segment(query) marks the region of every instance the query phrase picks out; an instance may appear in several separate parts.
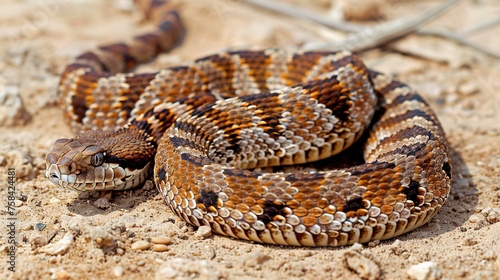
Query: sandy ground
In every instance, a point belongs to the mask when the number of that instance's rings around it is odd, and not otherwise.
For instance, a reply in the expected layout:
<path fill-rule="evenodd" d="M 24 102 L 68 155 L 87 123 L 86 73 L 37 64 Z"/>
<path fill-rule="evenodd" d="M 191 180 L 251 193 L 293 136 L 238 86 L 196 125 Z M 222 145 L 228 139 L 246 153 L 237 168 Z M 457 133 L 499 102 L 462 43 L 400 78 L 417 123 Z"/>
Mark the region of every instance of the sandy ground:
<path fill-rule="evenodd" d="M 56 188 L 44 178 L 45 156 L 56 139 L 73 135 L 62 119 L 62 114 L 55 105 L 58 76 L 72 57 L 99 44 L 128 38 L 152 27 L 140 23 L 140 13 L 128 9 L 126 1 L 4 0 L 0 12 L 0 107 L 7 112 L 16 111 L 16 96 L 21 95 L 26 112 L 12 118 L 3 118 L 0 130 L 0 168 L 2 225 L 0 229 L 0 279 L 142 279 L 175 277 L 209 279 L 407 279 L 410 266 L 428 261 L 434 262 L 443 279 L 500 279 L 500 194 L 500 107 L 500 65 L 498 61 L 474 50 L 439 38 L 412 35 L 388 46 L 362 54 L 369 66 L 395 75 L 418 89 L 436 111 L 448 136 L 453 158 L 453 187 L 447 203 L 429 224 L 396 239 L 348 248 L 298 248 L 262 245 L 219 236 L 205 236 L 180 220 L 169 211 L 151 184 L 139 189 L 115 193 L 108 199 L 99 199 L 99 193 L 77 193 Z M 238 2 L 219 0 L 191 0 L 182 2 L 181 9 L 189 32 L 184 45 L 138 71 L 154 71 L 167 66 L 181 63 L 227 48 L 298 46 L 306 42 L 340 39 L 342 35 L 318 25 L 267 12 Z M 499 15 L 500 4 L 497 0 L 486 1 L 465 1 L 427 27 L 459 31 Z M 405 1 L 391 4 L 384 11 L 388 19 L 402 18 L 434 6 L 436 1 Z M 470 39 L 492 50 L 500 50 L 499 25 L 471 35 Z M 15 257 L 8 256 L 10 235 L 8 226 L 13 220 L 18 245 Z M 292 2 L 317 11 L 326 11 L 329 1 L 297 1 Z M 15 200 L 8 200 L 8 168 L 15 168 Z M 15 204 L 13 214 L 7 206 L 10 201 Z M 5 101 L 5 93 L 15 97 Z"/>

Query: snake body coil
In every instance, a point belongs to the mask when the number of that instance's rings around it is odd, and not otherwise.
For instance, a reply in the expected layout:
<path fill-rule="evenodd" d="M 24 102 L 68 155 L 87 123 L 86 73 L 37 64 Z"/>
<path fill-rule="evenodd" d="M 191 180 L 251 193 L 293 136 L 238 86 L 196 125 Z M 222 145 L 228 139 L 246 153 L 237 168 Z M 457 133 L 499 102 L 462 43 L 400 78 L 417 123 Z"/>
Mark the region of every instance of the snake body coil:
<path fill-rule="evenodd" d="M 65 69 L 60 82 L 60 103 L 67 119 L 75 130 L 84 132 L 72 139 L 59 139 L 47 157 L 47 176 L 55 185 L 78 190 L 101 189 L 125 189 L 137 186 L 147 179 L 153 166 L 155 184 L 171 210 L 185 221 L 196 226 L 209 225 L 215 233 L 264 243 L 303 246 L 334 246 L 392 238 L 427 223 L 446 201 L 451 186 L 451 167 L 444 133 L 434 113 L 422 97 L 405 85 L 386 76 L 366 68 L 357 56 L 347 52 L 291 52 L 277 49 L 220 53 L 197 60 L 190 65 L 166 69 L 154 74 L 117 74 L 170 49 L 183 37 L 183 28 L 177 13 L 167 9 L 161 16 L 160 29 L 156 32 L 137 37 L 129 45 L 121 44 L 109 45 L 82 55 Z M 265 167 L 298 165 L 329 158 L 341 152 L 360 139 L 365 163 L 342 169 L 293 172 L 265 172 Z"/>

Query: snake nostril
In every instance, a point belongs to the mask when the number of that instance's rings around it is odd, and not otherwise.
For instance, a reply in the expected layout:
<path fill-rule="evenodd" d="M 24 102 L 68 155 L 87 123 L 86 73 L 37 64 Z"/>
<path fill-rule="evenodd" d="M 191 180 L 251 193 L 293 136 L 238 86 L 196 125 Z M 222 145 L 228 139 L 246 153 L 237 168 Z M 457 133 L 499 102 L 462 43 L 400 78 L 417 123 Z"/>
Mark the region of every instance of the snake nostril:
<path fill-rule="evenodd" d="M 50 176 L 52 179 L 59 179 L 58 175 L 55 173 L 51 173 Z"/>

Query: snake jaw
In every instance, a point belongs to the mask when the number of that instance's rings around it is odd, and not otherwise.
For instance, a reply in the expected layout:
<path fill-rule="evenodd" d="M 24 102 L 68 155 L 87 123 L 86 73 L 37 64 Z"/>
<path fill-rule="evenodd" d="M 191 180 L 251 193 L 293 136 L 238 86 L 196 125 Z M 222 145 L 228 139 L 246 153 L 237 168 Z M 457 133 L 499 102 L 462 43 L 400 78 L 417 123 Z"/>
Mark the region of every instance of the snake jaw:
<path fill-rule="evenodd" d="M 129 189 L 137 186 L 145 182 L 151 172 L 150 163 L 148 155 L 153 154 L 155 147 L 138 137 L 133 137 L 132 139 L 117 141 L 116 138 L 120 138 L 123 132 L 91 131 L 87 131 L 76 137 L 71 139 L 60 139 L 55 142 L 52 150 L 47 154 L 46 161 L 46 177 L 54 184 L 60 187 L 77 191 L 94 190 L 106 190 Z M 145 155 L 142 162 L 137 162 L 132 165 L 123 164 L 128 155 L 123 153 L 124 150 L 129 150 L 132 156 L 136 153 Z M 139 147 L 134 151 L 131 146 Z"/>

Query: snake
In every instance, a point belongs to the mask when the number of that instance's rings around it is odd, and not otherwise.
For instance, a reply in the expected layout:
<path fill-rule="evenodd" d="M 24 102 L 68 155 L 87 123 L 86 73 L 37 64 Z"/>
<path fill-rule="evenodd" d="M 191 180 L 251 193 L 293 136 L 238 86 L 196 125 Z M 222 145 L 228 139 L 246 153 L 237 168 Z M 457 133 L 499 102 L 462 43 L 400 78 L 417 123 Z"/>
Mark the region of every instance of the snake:
<path fill-rule="evenodd" d="M 105 45 L 79 55 L 62 73 L 58 90 L 60 107 L 66 121 L 77 134 L 74 138 L 58 139 L 46 157 L 46 177 L 57 186 L 76 191 L 101 190 L 124 190 L 143 185 L 150 177 L 170 210 L 184 221 L 196 227 L 208 226 L 217 234 L 260 243 L 297 246 L 340 246 L 393 238 L 426 224 L 446 202 L 451 186 L 451 161 L 445 133 L 430 105 L 411 87 L 388 76 L 366 67 L 359 56 L 349 51 L 302 51 L 298 49 L 275 48 L 256 50 L 221 51 L 179 66 L 170 67 L 155 73 L 132 73 L 133 68 L 179 46 L 187 33 L 178 10 L 152 0 L 150 10 L 157 10 L 158 29 L 138 36 L 128 42 Z M 361 160 L 350 165 L 349 151 L 360 154 Z"/>

